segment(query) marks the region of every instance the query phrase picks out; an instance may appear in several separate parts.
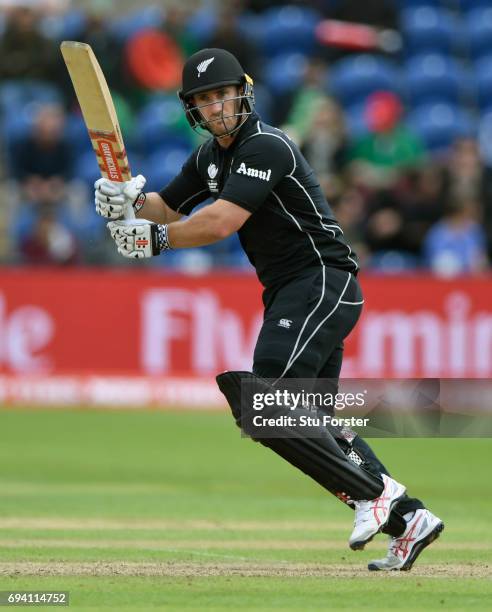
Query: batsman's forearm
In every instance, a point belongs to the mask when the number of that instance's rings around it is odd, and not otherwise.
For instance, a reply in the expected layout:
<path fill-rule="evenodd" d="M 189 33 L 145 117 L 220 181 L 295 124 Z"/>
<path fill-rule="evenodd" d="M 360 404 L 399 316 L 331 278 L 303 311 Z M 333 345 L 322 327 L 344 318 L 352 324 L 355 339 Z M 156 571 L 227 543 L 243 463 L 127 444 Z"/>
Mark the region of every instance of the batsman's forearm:
<path fill-rule="evenodd" d="M 219 219 L 210 214 L 209 207 L 207 207 L 198 212 L 184 221 L 177 223 L 172 223 L 168 225 L 168 238 L 170 246 L 174 249 L 181 248 L 188 248 L 204 246 L 220 241 L 230 235 L 230 232 L 221 224 Z"/>
<path fill-rule="evenodd" d="M 157 192 L 150 192 L 146 194 L 146 199 L 144 205 L 136 214 L 136 218 L 146 219 L 155 223 L 164 224 L 174 221 L 182 216 L 176 213 L 169 208 Z"/>

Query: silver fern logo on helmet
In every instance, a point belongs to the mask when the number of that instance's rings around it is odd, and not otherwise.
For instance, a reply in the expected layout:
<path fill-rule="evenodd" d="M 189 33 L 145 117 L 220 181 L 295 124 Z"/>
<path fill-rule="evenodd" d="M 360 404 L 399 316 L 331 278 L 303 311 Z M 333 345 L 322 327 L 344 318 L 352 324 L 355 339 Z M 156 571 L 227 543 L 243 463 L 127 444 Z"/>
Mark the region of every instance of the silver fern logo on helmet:
<path fill-rule="evenodd" d="M 212 58 L 205 60 L 198 65 L 197 68 L 198 74 L 198 78 L 200 77 L 202 73 L 206 72 L 210 64 L 214 61 L 215 57 L 212 57 Z"/>

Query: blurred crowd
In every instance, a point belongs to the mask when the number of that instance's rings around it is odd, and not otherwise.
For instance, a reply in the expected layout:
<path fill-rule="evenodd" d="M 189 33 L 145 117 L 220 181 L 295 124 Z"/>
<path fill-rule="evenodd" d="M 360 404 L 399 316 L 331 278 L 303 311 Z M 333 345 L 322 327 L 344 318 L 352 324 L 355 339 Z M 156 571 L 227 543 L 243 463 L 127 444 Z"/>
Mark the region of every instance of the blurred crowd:
<path fill-rule="evenodd" d="M 147 190 L 159 190 L 171 179 L 200 140 L 187 124 L 177 97 L 182 62 L 201 47 L 223 47 L 234 53 L 255 82 L 257 108 L 263 119 L 281 127 L 296 141 L 317 174 L 326 196 L 364 269 L 388 273 L 428 269 L 445 276 L 482 273 L 489 268 L 492 255 L 492 105 L 485 94 L 489 82 L 472 79 L 481 64 L 492 66 L 492 9 L 478 0 L 376 0 L 372 2 L 325 0 L 294 3 L 260 0 L 146 3 L 116 18 L 110 0 L 86 1 L 81 8 L 66 1 L 0 1 L 0 260 L 1 264 L 58 265 L 129 265 L 116 253 L 103 220 L 95 215 L 91 187 L 99 172 L 59 49 L 61 39 L 89 42 L 98 57 L 114 97 L 133 172 L 147 176 Z M 132 265 L 153 266 L 196 273 L 222 267 L 249 268 L 236 236 L 210 247 L 176 252 Z M 481 4 L 490 26 L 488 42 L 478 49 L 462 36 Z M 429 33 L 429 16 L 438 15 L 434 33 Z"/>

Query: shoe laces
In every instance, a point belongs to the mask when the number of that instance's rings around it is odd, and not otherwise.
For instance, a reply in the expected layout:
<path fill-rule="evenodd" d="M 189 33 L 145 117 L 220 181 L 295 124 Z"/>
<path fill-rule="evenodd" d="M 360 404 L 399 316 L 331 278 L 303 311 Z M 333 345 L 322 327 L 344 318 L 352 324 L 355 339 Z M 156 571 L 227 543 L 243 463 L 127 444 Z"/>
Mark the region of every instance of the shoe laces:
<path fill-rule="evenodd" d="M 403 557 L 403 551 L 401 548 L 401 543 L 400 538 L 392 538 L 391 539 L 387 555 L 387 558 L 390 558 L 395 557 L 393 558 L 399 559 L 399 553 L 400 555 L 401 553 Z"/>
<path fill-rule="evenodd" d="M 355 501 L 354 503 L 356 511 L 355 516 L 354 525 L 371 520 L 373 516 L 372 507 L 373 501 Z"/>

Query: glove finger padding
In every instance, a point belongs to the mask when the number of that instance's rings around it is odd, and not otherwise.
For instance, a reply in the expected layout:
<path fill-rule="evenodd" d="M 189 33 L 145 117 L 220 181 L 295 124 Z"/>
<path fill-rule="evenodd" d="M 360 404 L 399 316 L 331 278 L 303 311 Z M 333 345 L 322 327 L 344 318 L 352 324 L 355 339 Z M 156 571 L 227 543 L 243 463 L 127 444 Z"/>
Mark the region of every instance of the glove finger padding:
<path fill-rule="evenodd" d="M 151 257 L 160 254 L 158 233 L 156 224 L 146 220 L 139 219 L 130 221 L 116 221 L 108 223 L 107 226 L 117 246 L 119 253 L 128 258 L 136 258 Z"/>
<path fill-rule="evenodd" d="M 122 193 L 126 183 L 118 182 L 113 182 L 106 178 L 99 178 L 94 184 L 94 189 L 104 195 L 112 196 L 117 195 Z"/>
<path fill-rule="evenodd" d="M 145 176 L 138 175 L 129 181 L 123 182 L 115 182 L 105 178 L 100 178 L 94 183 L 96 212 L 100 215 L 106 218 L 116 220 L 120 219 L 125 216 L 125 211 L 130 212 L 137 199 L 140 195 L 146 182 Z"/>
<path fill-rule="evenodd" d="M 97 200 L 102 205 L 109 204 L 114 205 L 118 205 L 123 206 L 126 199 L 124 195 L 120 194 L 114 195 L 112 196 L 106 195 L 96 190 L 95 195 L 96 202 Z"/>
<path fill-rule="evenodd" d="M 142 191 L 146 183 L 146 178 L 142 175 L 138 175 L 129 181 L 123 184 L 124 186 L 122 191 L 133 203 Z"/>
<path fill-rule="evenodd" d="M 123 205 L 121 202 L 122 196 L 117 196 L 111 197 L 102 195 L 98 192 L 96 192 L 95 200 L 96 212 L 100 215 L 107 218 L 116 220 L 121 218 L 123 215 Z"/>

